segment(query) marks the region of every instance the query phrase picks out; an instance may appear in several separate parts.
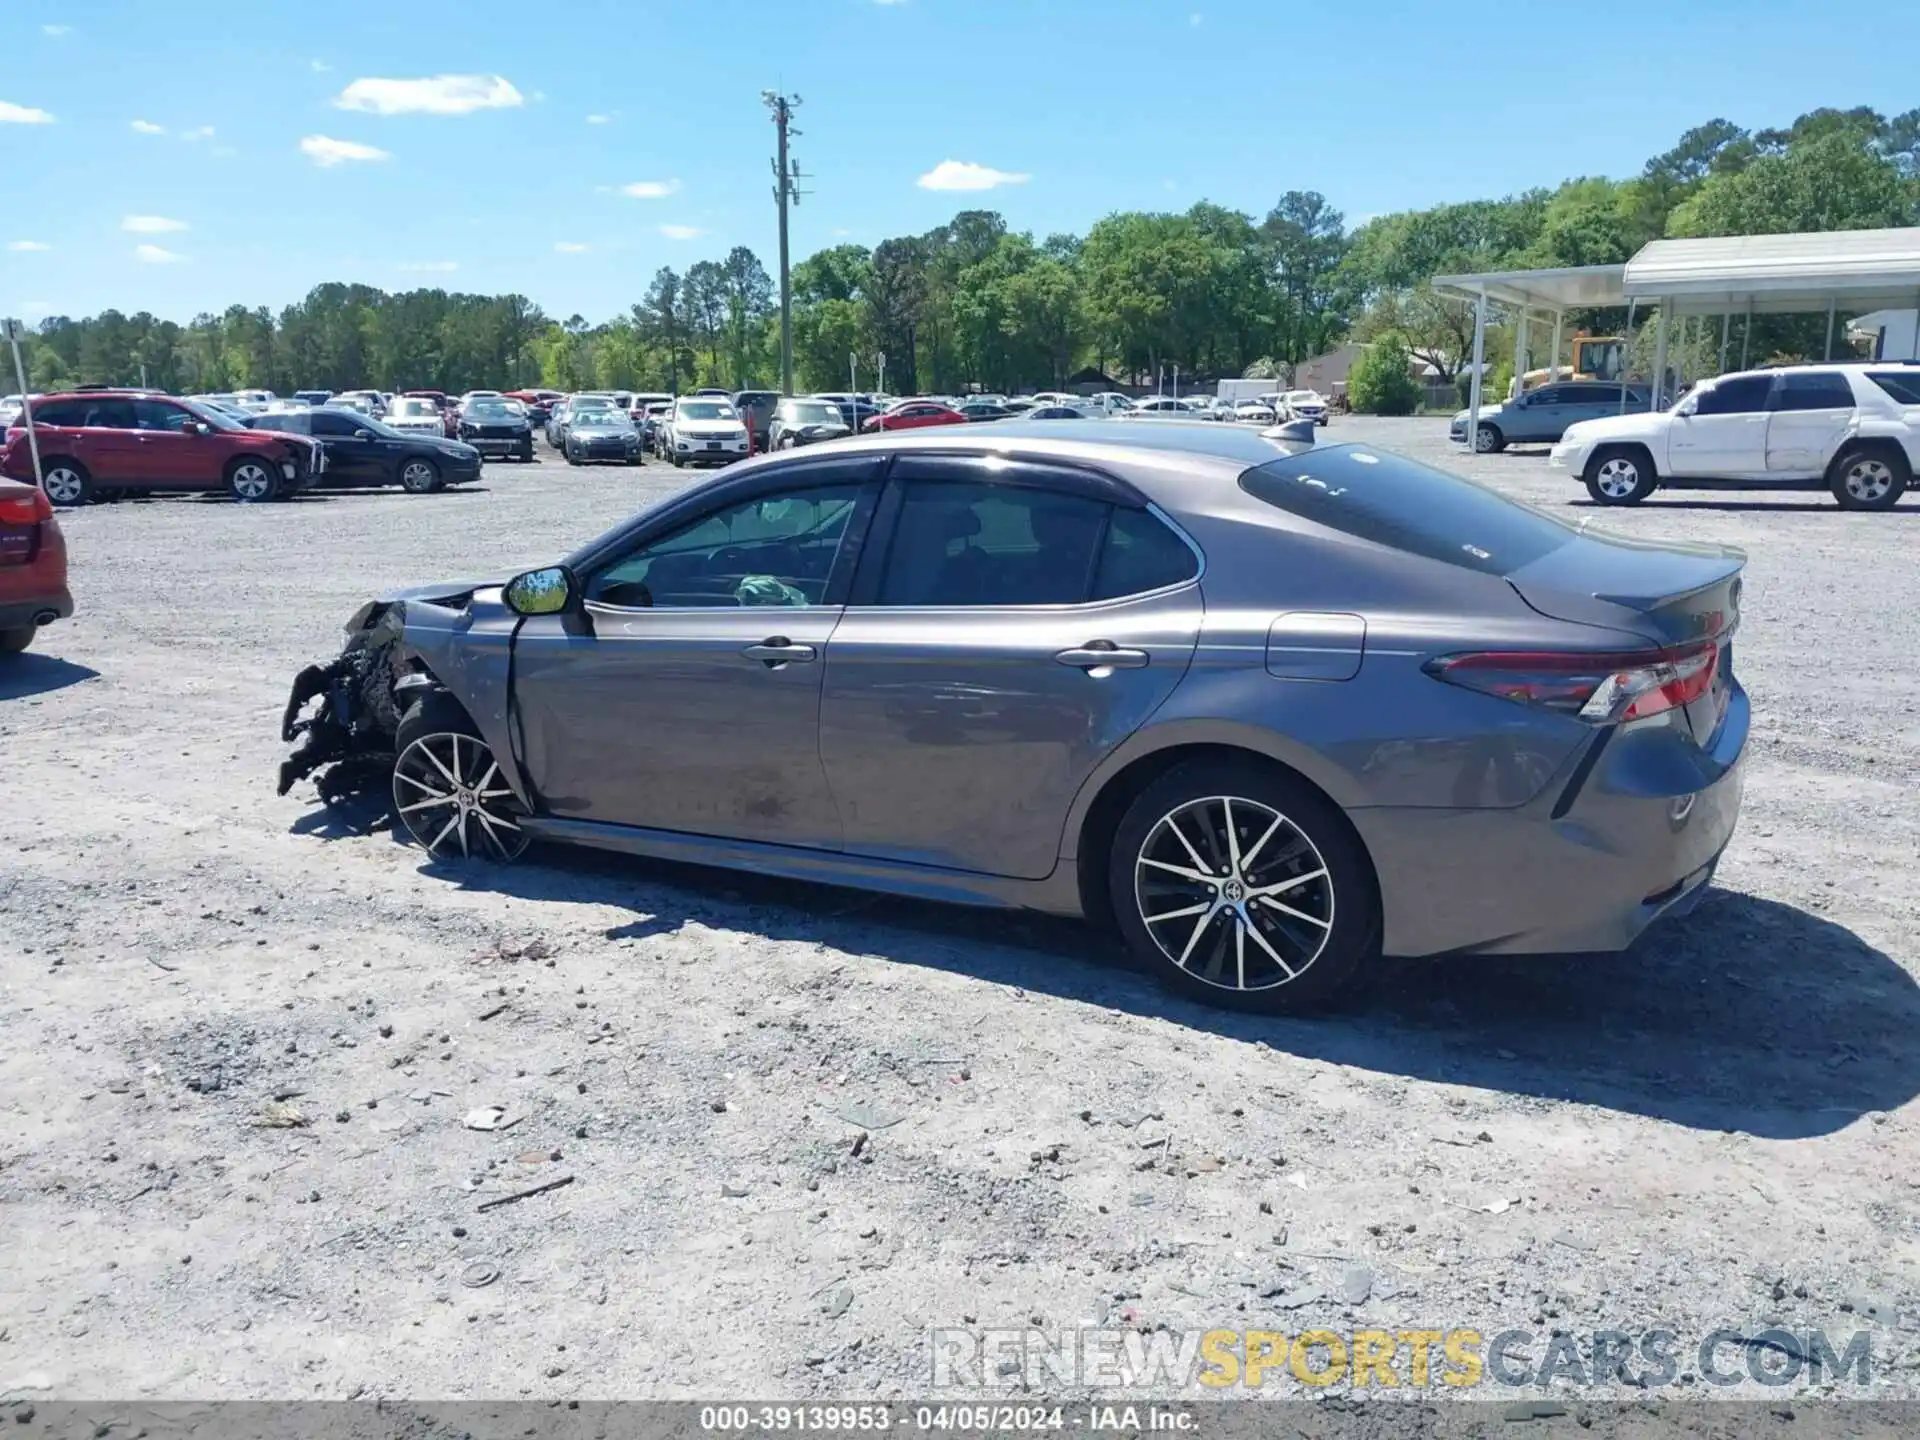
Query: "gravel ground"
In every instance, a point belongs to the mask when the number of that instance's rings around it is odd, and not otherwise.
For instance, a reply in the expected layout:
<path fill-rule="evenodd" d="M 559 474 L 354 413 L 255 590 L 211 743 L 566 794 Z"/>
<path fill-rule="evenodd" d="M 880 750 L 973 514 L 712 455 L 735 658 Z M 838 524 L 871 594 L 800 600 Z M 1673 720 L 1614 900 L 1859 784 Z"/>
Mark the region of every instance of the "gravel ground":
<path fill-rule="evenodd" d="M 273 787 L 279 710 L 296 667 L 337 651 L 342 621 L 377 589 L 546 560 L 684 480 L 671 469 L 573 471 L 496 465 L 471 493 L 332 495 L 264 509 L 179 498 L 67 514 L 79 614 L 0 680 L 0 1189 L 0 1398 L 911 1396 L 931 1389 L 931 1328 L 1479 1327 L 1588 1335 L 1597 1329 L 1871 1331 L 1874 1392 L 1913 1396 L 1920 1294 L 1917 819 L 1920 501 L 1887 515 L 1843 515 L 1827 497 L 1667 496 L 1605 522 L 1635 535 L 1733 541 L 1751 554 L 1738 662 L 1757 715 L 1743 822 L 1706 904 L 1625 956 L 1393 964 L 1352 1012 L 1307 1022 L 1237 1019 L 1171 1000 L 1078 927 L 585 854 L 547 852 L 516 869 L 448 868 Z M 1584 492 L 1533 454 L 1462 457 L 1435 421 L 1344 421 L 1330 431 L 1454 463 L 1524 498 L 1584 515 Z M 1683 1338 L 1677 1395 L 1706 1393 Z M 480 1133 L 462 1118 L 491 1104 L 511 1123 Z M 482 1212 L 481 1203 L 563 1180 L 564 1187 Z"/>

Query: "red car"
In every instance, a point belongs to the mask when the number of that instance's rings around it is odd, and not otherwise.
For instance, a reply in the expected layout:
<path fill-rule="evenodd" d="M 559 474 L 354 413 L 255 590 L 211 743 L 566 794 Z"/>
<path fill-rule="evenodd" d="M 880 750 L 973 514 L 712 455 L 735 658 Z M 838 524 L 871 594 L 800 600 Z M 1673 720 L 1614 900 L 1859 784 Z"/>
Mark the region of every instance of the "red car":
<path fill-rule="evenodd" d="M 324 451 L 311 437 L 248 429 L 213 410 L 171 397 L 138 391 L 95 390 L 38 397 L 32 403 L 40 463 L 41 488 L 55 505 L 78 506 L 104 494 L 225 489 L 238 502 L 268 501 L 306 487 L 325 469 Z M 24 425 L 15 425 L 0 456 L 0 475 L 28 484 L 34 480 L 32 452 Z"/>
<path fill-rule="evenodd" d="M 967 418 L 957 410 L 938 402 L 922 400 L 903 400 L 897 402 L 882 413 L 867 420 L 861 429 L 867 433 L 954 424 L 967 424 Z"/>
<path fill-rule="evenodd" d="M 26 649 L 40 626 L 73 614 L 73 602 L 67 586 L 66 544 L 47 497 L 31 486 L 0 479 L 0 658 Z"/>
<path fill-rule="evenodd" d="M 435 390 L 409 390 L 401 392 L 403 396 L 428 399 L 433 402 L 441 416 L 445 438 L 458 438 L 458 414 L 454 401 L 443 392 Z"/>

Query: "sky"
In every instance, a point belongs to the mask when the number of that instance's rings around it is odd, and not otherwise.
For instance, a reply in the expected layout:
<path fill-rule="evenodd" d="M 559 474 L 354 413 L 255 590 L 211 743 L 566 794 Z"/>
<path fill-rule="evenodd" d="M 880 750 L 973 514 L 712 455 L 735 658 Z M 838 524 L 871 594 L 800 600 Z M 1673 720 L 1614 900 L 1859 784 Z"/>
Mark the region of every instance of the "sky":
<path fill-rule="evenodd" d="M 1760 129 L 1822 104 L 1910 108 L 1920 9 L 1912 0 L 1618 0 L 1608 5 L 1513 5 L 1468 11 L 1432 0 L 1294 0 L 1286 5 L 1160 0 L 557 0 L 543 6 L 494 0 L 259 0 L 0 0 L 0 311 L 32 319 L 112 308 L 182 320 L 236 303 L 281 307 L 326 280 L 525 294 L 553 315 L 601 321 L 628 309 L 660 265 L 684 266 L 745 243 L 773 270 L 778 252 L 770 164 L 774 136 L 762 90 L 794 93 L 804 196 L 792 222 L 792 255 L 931 229 L 961 208 L 997 208 L 1015 230 L 1078 232 L 1117 209 L 1184 209 L 1202 198 L 1262 216 L 1286 189 L 1321 190 L 1349 219 L 1510 192 L 1583 174 L 1629 176 L 1691 126 L 1718 115 Z"/>

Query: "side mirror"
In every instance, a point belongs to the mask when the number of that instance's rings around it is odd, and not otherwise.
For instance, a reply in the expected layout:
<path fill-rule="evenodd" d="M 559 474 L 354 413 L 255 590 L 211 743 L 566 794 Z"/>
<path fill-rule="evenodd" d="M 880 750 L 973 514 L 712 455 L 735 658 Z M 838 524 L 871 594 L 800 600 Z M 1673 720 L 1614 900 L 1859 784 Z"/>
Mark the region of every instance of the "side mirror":
<path fill-rule="evenodd" d="M 525 572 L 511 580 L 503 589 L 503 602 L 516 613 L 525 616 L 551 615 L 566 612 L 574 607 L 578 597 L 576 583 L 572 572 L 566 566 L 554 566 Z"/>
<path fill-rule="evenodd" d="M 373 438 L 372 432 L 364 429 L 356 429 L 353 433 L 353 438 L 357 440 L 369 440 Z"/>
<path fill-rule="evenodd" d="M 195 421 L 190 425 L 191 433 L 203 437 L 212 434 L 211 427 L 203 421 Z"/>

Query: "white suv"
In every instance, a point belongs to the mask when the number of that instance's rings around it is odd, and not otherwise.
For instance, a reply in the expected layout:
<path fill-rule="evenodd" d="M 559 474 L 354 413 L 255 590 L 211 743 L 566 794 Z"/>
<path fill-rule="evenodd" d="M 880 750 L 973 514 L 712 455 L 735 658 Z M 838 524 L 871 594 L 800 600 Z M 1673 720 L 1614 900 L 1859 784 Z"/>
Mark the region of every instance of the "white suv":
<path fill-rule="evenodd" d="M 1551 451 L 1550 464 L 1580 476 L 1596 504 L 1637 504 L 1659 487 L 1829 488 L 1844 509 L 1886 509 L 1894 505 L 1908 486 L 1920 456 L 1920 366 L 1876 363 L 1797 366 L 1725 375 L 1705 382 L 1667 410 L 1624 414 L 1573 424 Z"/>

